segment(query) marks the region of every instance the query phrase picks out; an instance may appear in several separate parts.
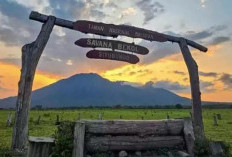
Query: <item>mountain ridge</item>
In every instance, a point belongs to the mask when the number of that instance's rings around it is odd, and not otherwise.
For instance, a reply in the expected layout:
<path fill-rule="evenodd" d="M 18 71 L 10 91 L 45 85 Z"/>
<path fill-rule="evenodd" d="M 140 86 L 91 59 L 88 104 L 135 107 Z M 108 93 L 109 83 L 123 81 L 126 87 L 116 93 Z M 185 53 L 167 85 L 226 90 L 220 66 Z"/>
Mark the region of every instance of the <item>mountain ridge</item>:
<path fill-rule="evenodd" d="M 101 106 L 112 106 L 120 104 L 124 106 L 151 106 L 158 105 L 162 106 L 167 105 L 174 105 L 178 103 L 185 105 L 190 105 L 191 103 L 190 99 L 178 96 L 178 95 L 165 89 L 152 87 L 149 83 L 139 87 L 135 87 L 131 85 L 123 83 L 125 81 L 120 81 L 112 82 L 104 78 L 97 74 L 93 73 L 83 73 L 81 74 L 77 74 L 67 78 L 58 81 L 54 83 L 34 91 L 32 93 L 31 107 L 38 105 L 42 105 L 46 108 L 72 107 Z M 8 97 L 0 100 L 0 108 L 13 108 L 15 105 L 16 97 Z"/>

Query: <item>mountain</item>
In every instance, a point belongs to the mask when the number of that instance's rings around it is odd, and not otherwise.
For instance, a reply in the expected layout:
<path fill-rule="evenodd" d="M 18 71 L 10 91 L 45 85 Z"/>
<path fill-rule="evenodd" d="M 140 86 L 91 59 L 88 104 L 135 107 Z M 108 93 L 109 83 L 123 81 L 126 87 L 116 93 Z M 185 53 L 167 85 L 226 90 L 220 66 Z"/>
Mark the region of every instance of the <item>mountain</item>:
<path fill-rule="evenodd" d="M 152 87 L 150 83 L 145 84 L 144 86 L 136 87 L 130 85 L 126 85 L 123 81 L 112 82 L 94 73 L 88 74 L 78 74 L 73 76 L 66 79 L 61 80 L 57 82 L 32 92 L 31 106 L 39 105 L 43 105 L 43 107 L 64 107 L 87 106 L 113 106 L 118 104 L 125 105 L 141 106 L 146 105 L 146 106 L 159 105 L 173 105 L 179 103 L 186 105 L 190 105 L 190 99 L 184 98 L 177 95 L 165 89 L 157 88 Z M 15 107 L 16 97 L 11 97 L 0 100 L 0 108 L 10 108 Z"/>

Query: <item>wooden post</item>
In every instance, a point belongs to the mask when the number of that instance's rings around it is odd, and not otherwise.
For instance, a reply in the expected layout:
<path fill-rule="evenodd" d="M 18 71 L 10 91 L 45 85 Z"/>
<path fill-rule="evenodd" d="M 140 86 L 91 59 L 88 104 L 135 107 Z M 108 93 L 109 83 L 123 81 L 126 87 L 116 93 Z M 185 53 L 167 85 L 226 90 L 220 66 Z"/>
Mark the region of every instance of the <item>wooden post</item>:
<path fill-rule="evenodd" d="M 223 119 L 221 117 L 221 114 L 215 114 L 217 115 L 217 119 L 219 120 Z"/>
<path fill-rule="evenodd" d="M 28 133 L 28 112 L 30 108 L 31 97 L 31 93 L 33 84 L 34 77 L 37 65 L 39 61 L 41 55 L 46 45 L 52 31 L 56 18 L 52 16 L 50 16 L 45 24 L 43 24 L 42 28 L 36 40 L 33 42 L 29 44 L 24 45 L 22 49 L 22 64 L 20 80 L 18 84 L 18 95 L 16 105 L 15 120 L 15 124 L 13 129 L 12 140 L 12 147 L 11 145 L 12 150 L 16 151 L 17 152 L 24 152 L 26 149 L 26 145 Z"/>
<path fill-rule="evenodd" d="M 49 157 L 49 156 L 51 152 L 52 146 L 54 143 L 54 139 L 49 137 L 29 137 L 29 150 L 27 154 L 27 157 Z"/>
<path fill-rule="evenodd" d="M 190 117 L 192 120 L 192 112 L 190 112 Z"/>
<path fill-rule="evenodd" d="M 78 118 L 76 119 L 81 120 L 81 113 L 78 113 Z"/>
<path fill-rule="evenodd" d="M 190 155 L 193 156 L 194 156 L 194 153 L 193 152 L 195 139 L 193 130 L 192 121 L 190 118 L 185 118 L 184 121 L 184 136 L 186 143 L 187 150 Z"/>
<path fill-rule="evenodd" d="M 214 121 L 214 126 L 218 126 L 217 118 L 215 114 L 213 117 Z"/>
<path fill-rule="evenodd" d="M 199 83 L 198 67 L 197 64 L 193 58 L 189 49 L 187 45 L 186 39 L 182 38 L 180 38 L 180 40 L 179 45 L 184 59 L 188 69 L 190 80 L 191 89 L 192 105 L 192 116 L 194 133 L 196 140 L 200 140 L 205 138 L 204 133 L 204 129 L 202 115 L 201 99 L 201 95 Z"/>
<path fill-rule="evenodd" d="M 102 120 L 102 113 L 100 113 L 99 116 L 99 120 Z"/>
<path fill-rule="evenodd" d="M 84 157 L 84 145 L 85 129 L 85 124 L 84 122 L 80 122 L 80 121 L 76 123 L 74 133 L 74 141 L 73 150 L 72 157 Z"/>
<path fill-rule="evenodd" d="M 40 124 L 41 116 L 39 115 L 37 120 L 36 123 L 38 126 Z"/>
<path fill-rule="evenodd" d="M 119 119 L 122 119 L 122 115 L 121 116 L 120 114 Z"/>
<path fill-rule="evenodd" d="M 60 119 L 58 114 L 56 117 L 56 121 L 55 125 L 59 125 L 60 123 Z"/>
<path fill-rule="evenodd" d="M 12 120 L 12 113 L 9 113 L 8 116 L 8 118 L 6 126 L 9 127 L 11 126 Z"/>

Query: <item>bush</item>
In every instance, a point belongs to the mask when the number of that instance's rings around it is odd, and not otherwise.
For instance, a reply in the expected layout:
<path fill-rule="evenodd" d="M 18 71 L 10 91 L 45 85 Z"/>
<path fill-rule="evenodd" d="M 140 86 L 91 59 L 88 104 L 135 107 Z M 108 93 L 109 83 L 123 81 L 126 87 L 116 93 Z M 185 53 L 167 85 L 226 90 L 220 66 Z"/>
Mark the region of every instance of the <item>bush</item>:
<path fill-rule="evenodd" d="M 55 144 L 53 148 L 53 150 L 51 156 L 54 157 L 71 157 L 72 155 L 73 146 L 74 134 L 73 136 L 74 132 L 75 122 L 71 122 L 67 121 L 65 122 L 61 122 L 59 126 L 58 125 L 58 129 L 54 135 L 55 140 Z"/>
<path fill-rule="evenodd" d="M 183 106 L 181 104 L 177 104 L 175 105 L 176 109 L 183 109 Z"/>
<path fill-rule="evenodd" d="M 50 113 L 44 113 L 43 116 L 46 117 L 50 117 Z"/>
<path fill-rule="evenodd" d="M 194 147 L 194 152 L 195 156 L 200 157 L 206 157 L 210 156 L 210 152 L 209 141 L 206 139 L 202 140 L 198 140 L 198 142 L 196 139 Z"/>
<path fill-rule="evenodd" d="M 209 140 L 205 139 L 204 140 L 196 141 L 195 142 L 194 151 L 194 155 L 198 157 L 206 157 L 211 156 L 210 146 L 210 142 L 214 142 Z M 232 157 L 232 155 L 230 151 L 230 145 L 225 142 L 220 142 L 221 145 L 223 150 L 223 154 L 219 157 Z"/>

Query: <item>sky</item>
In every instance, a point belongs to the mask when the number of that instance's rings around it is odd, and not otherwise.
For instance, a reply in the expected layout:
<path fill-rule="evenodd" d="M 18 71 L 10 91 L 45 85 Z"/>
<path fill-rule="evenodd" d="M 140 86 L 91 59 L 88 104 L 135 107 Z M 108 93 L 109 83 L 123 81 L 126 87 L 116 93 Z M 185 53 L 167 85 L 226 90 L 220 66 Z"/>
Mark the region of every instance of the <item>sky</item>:
<path fill-rule="evenodd" d="M 211 101 L 232 102 L 232 4 L 232 0 L 65 0 L 0 0 L 0 98 L 17 95 L 17 88 L 20 75 L 21 63 L 21 50 L 22 46 L 35 40 L 43 24 L 29 19 L 29 15 L 31 11 L 36 11 L 47 15 L 51 15 L 73 21 L 80 20 L 89 20 L 99 22 L 130 25 L 176 36 L 181 36 L 195 41 L 207 47 L 209 52 L 205 53 L 190 47 L 191 52 L 198 65 L 199 71 L 202 99 L 206 101 Z M 114 39 L 137 44 L 149 48 L 149 55 L 138 55 L 140 62 L 136 65 L 115 61 L 87 59 L 85 55 L 91 49 L 78 47 L 74 43 L 77 39 L 90 37 L 93 38 L 107 38 L 96 35 L 87 34 L 61 27 L 55 26 L 45 49 L 40 59 L 37 69 L 33 88 L 34 90 L 51 84 L 61 79 L 66 78 L 79 73 L 97 73 L 103 77 L 113 81 L 125 81 L 132 85 L 140 85 L 149 84 L 155 87 L 167 89 L 182 96 L 190 97 L 189 77 L 188 72 L 179 47 L 177 43 L 164 42 L 164 43 L 146 41 L 141 39 L 135 39 L 121 36 Z"/>

